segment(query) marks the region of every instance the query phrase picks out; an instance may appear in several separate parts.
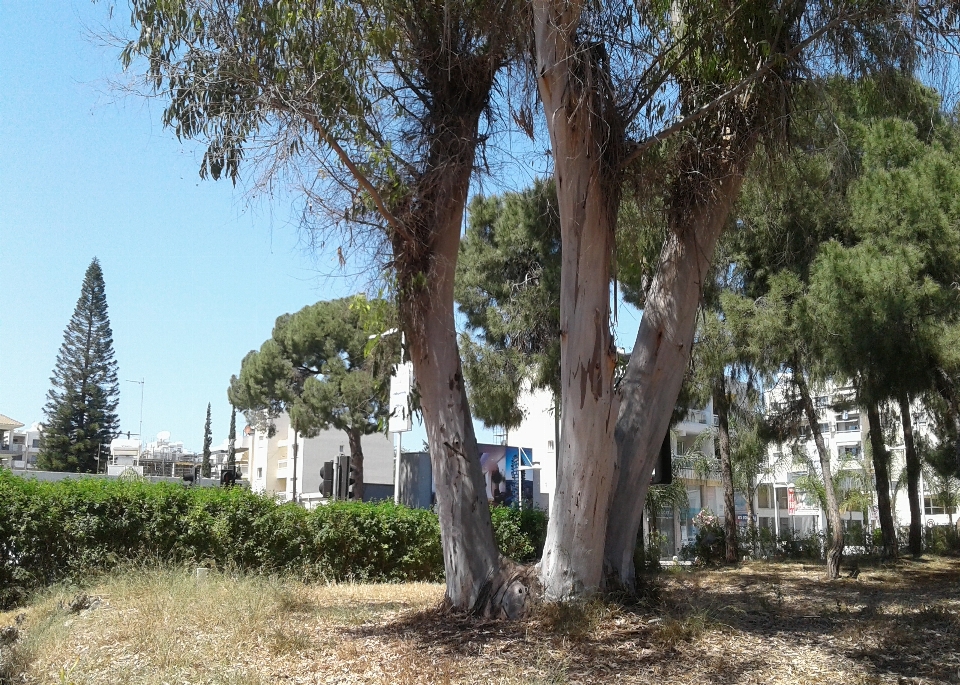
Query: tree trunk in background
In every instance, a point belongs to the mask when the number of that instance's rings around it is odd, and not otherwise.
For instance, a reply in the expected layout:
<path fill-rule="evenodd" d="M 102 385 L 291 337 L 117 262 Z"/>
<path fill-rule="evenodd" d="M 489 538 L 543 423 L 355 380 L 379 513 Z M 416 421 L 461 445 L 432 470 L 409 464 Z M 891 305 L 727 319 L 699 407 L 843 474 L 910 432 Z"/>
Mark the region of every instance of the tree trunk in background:
<path fill-rule="evenodd" d="M 756 510 L 754 502 L 757 488 L 755 477 L 751 476 L 748 482 L 748 492 L 746 493 L 748 524 L 747 528 L 749 541 L 749 553 L 753 555 L 756 551 L 756 545 L 758 532 Z"/>
<path fill-rule="evenodd" d="M 910 512 L 909 543 L 909 548 L 912 555 L 919 557 L 922 553 L 922 516 L 919 493 L 919 485 L 921 469 L 920 460 L 916 450 L 912 421 L 909 396 L 904 393 L 898 398 L 904 439 L 905 457 L 908 482 L 908 496 Z"/>
<path fill-rule="evenodd" d="M 546 542 L 540 568 L 545 597 L 554 601 L 588 596 L 601 588 L 603 563 L 602 546 L 605 532 L 616 459 L 614 432 L 618 408 L 613 385 L 616 354 L 610 330 L 610 273 L 619 196 L 618 155 L 624 141 L 606 85 L 607 77 L 599 60 L 578 41 L 580 3 L 567 0 L 535 0 L 533 5 L 538 86 L 552 145 L 562 238 L 561 313 L 561 440 L 555 493 L 551 508 Z"/>
<path fill-rule="evenodd" d="M 869 436 L 875 473 L 878 511 L 883 539 L 882 557 L 886 559 L 894 559 L 898 557 L 898 546 L 896 530 L 891 511 L 889 465 L 889 458 L 884 444 L 879 409 L 876 403 L 871 401 L 867 403 L 867 408 L 869 427 Z"/>
<path fill-rule="evenodd" d="M 694 202 L 683 224 L 672 221 L 671 231 L 661 255 L 658 270 L 646 299 L 643 316 L 626 373 L 621 383 L 622 397 L 616 432 L 619 471 L 610 511 L 604 555 L 607 583 L 632 592 L 635 583 L 633 553 L 650 478 L 678 396 L 689 359 L 702 287 L 719 237 L 742 184 L 742 175 L 738 165 L 734 165 L 707 201 Z"/>
<path fill-rule="evenodd" d="M 729 428 L 729 399 L 726 389 L 725 378 L 721 377 L 714 386 L 713 401 L 718 418 L 718 441 L 719 445 L 721 477 L 724 495 L 725 560 L 730 563 L 736 563 L 739 559 L 737 527 Z"/>
<path fill-rule="evenodd" d="M 827 554 L 827 578 L 832 579 L 839 578 L 844 549 L 844 538 L 837 497 L 834 487 L 831 463 L 831 456 L 826 447 L 822 435 L 819 430 L 819 422 L 813 400 L 810 393 L 802 370 L 798 364 L 794 364 L 793 371 L 794 380 L 800 393 L 803 409 L 814 438 L 820 462 L 822 479 L 824 484 L 830 544 Z"/>
<path fill-rule="evenodd" d="M 350 467 L 351 475 L 354 479 L 353 492 L 353 500 L 362 501 L 364 496 L 364 457 L 361 440 L 362 434 L 360 430 L 354 428 L 347 431 L 350 450 Z"/>

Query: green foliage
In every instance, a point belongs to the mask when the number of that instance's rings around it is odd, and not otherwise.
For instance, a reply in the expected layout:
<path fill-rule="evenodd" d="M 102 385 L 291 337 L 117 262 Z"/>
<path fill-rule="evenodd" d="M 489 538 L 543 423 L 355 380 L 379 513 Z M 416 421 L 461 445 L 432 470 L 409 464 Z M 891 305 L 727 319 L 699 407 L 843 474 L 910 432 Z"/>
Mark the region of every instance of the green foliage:
<path fill-rule="evenodd" d="M 556 192 L 552 182 L 537 182 L 528 190 L 491 197 L 477 197 L 470 203 L 468 229 L 461 243 L 456 275 L 455 298 L 469 330 L 477 339 L 465 333 L 461 336 L 464 370 L 474 414 L 489 426 L 516 427 L 524 418 L 516 402 L 524 383 L 528 380 L 534 388 L 549 388 L 559 395 L 560 228 Z"/>
<path fill-rule="evenodd" d="M 385 341 L 377 347 L 378 355 L 366 356 L 368 338 L 361 320 L 362 310 L 355 307 L 355 298 L 343 298 L 309 305 L 296 313 L 278 316 L 272 337 L 263 343 L 259 352 L 253 350 L 244 358 L 239 376 L 232 377 L 228 395 L 233 405 L 252 414 L 248 418 L 256 422 L 258 412 L 270 421 L 283 411 L 288 411 L 295 429 L 309 436 L 327 428 L 370 434 L 381 430 L 388 411 L 389 362 L 397 358 L 398 340 Z"/>
<path fill-rule="evenodd" d="M 211 404 L 208 402 L 204 431 L 203 447 L 201 469 L 201 476 L 205 478 L 209 478 L 211 474 L 211 451 L 212 441 L 211 418 Z"/>
<path fill-rule="evenodd" d="M 496 540 L 502 553 L 514 560 L 523 563 L 529 563 L 541 558 L 546 537 L 548 519 L 546 513 L 539 509 L 497 506 L 491 509 L 491 516 Z"/>
<path fill-rule="evenodd" d="M 64 334 L 64 340 L 58 353 L 45 408 L 45 419 L 37 465 L 42 469 L 62 471 L 92 472 L 96 470 L 102 444 L 110 443 L 118 428 L 117 408 L 119 392 L 111 329 L 108 315 L 103 274 L 98 260 L 94 258 L 86 271 L 79 299 Z"/>
<path fill-rule="evenodd" d="M 176 564 L 202 564 L 254 573 L 287 573 L 306 578 L 386 582 L 443 579 L 443 566 L 438 518 L 434 512 L 384 503 L 338 502 L 307 511 L 291 503 L 279 504 L 272 497 L 254 494 L 242 488 L 190 488 L 168 483 L 149 484 L 138 480 L 79 479 L 45 483 L 0 471 L 0 607 L 16 604 L 33 591 L 63 579 L 76 580 L 126 563 L 147 560 Z M 495 508 L 494 520 L 502 552 L 528 562 L 541 555 L 547 521 L 543 511 Z"/>

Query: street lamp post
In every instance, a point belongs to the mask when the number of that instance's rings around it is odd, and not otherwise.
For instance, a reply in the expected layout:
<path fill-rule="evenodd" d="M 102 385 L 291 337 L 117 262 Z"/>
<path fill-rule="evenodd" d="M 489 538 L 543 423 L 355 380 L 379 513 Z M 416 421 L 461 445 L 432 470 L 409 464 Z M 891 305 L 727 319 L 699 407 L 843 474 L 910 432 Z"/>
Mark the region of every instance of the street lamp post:
<path fill-rule="evenodd" d="M 142 447 L 143 440 L 142 429 L 143 411 L 144 389 L 145 383 L 145 379 L 142 378 L 141 380 L 127 380 L 124 382 L 129 382 L 139 384 L 141 388 L 140 422 L 139 427 L 138 437 L 140 441 Z"/>

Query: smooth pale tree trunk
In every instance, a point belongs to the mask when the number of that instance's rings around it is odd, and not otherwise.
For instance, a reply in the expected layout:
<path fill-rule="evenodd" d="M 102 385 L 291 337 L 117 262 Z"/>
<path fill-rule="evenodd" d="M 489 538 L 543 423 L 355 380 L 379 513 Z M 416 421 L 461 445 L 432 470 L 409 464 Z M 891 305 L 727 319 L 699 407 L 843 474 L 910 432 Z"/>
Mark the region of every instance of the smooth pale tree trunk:
<path fill-rule="evenodd" d="M 871 401 L 867 403 L 867 409 L 870 441 L 876 482 L 877 504 L 883 541 L 882 550 L 882 557 L 886 559 L 894 559 L 898 557 L 898 545 L 895 525 L 893 521 L 890 494 L 889 457 L 884 443 L 879 409 L 876 403 Z"/>
<path fill-rule="evenodd" d="M 639 330 L 621 387 L 621 404 L 616 429 L 619 471 L 609 517 L 604 554 L 606 581 L 611 586 L 633 591 L 635 582 L 633 555 L 645 499 L 660 446 L 668 429 L 670 417 L 679 394 L 691 350 L 701 293 L 719 237 L 742 184 L 743 176 L 737 164 L 719 181 L 707 200 L 693 203 L 683 225 L 674 224 L 662 252 L 656 275 L 647 296 Z"/>
<path fill-rule="evenodd" d="M 353 488 L 353 500 L 362 501 L 364 496 L 364 457 L 361 439 L 362 439 L 362 432 L 355 428 L 347 430 L 350 452 L 350 467 L 351 475 L 354 481 Z"/>
<path fill-rule="evenodd" d="M 909 542 L 909 548 L 912 555 L 919 557 L 922 553 L 922 515 L 920 503 L 919 486 L 921 467 L 920 460 L 916 450 L 912 421 L 909 396 L 904 392 L 898 397 L 904 440 L 905 457 L 908 483 L 908 497 L 910 513 Z"/>
<path fill-rule="evenodd" d="M 603 543 L 616 459 L 614 432 L 618 408 L 613 385 L 616 354 L 610 330 L 609 290 L 614 233 L 619 201 L 619 174 L 615 171 L 623 138 L 605 89 L 605 75 L 590 50 L 584 49 L 576 34 L 580 16 L 580 2 L 537 0 L 533 4 L 538 87 L 551 140 L 562 237 L 562 262 L 560 308 L 561 378 L 561 439 L 556 489 L 551 508 L 545 547 L 540 567 L 545 598 L 554 601 L 587 596 L 599 590 L 602 578 Z"/>
<path fill-rule="evenodd" d="M 718 418 L 718 444 L 720 456 L 720 464 L 721 478 L 724 494 L 725 560 L 730 563 L 735 563 L 739 560 L 738 535 L 736 516 L 729 424 L 729 397 L 727 393 L 725 378 L 721 377 L 715 385 L 713 396 L 714 405 Z"/>
<path fill-rule="evenodd" d="M 844 550 L 844 537 L 838 502 L 834 486 L 830 455 L 819 430 L 819 423 L 814 403 L 802 371 L 796 363 L 793 369 L 793 376 L 799 392 L 804 412 L 813 435 L 819 458 L 825 494 L 830 543 L 826 558 L 827 574 L 828 579 L 839 579 Z"/>

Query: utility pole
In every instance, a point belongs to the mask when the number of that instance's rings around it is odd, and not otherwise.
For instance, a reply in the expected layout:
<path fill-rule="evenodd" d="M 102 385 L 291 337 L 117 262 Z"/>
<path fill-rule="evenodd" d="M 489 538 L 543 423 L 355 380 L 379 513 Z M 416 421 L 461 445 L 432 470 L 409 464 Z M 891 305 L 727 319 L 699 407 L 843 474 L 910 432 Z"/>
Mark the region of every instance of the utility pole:
<path fill-rule="evenodd" d="M 143 441 L 142 427 L 143 415 L 144 391 L 145 379 L 143 378 L 140 380 L 127 380 L 124 382 L 129 382 L 139 384 L 141 388 L 141 394 L 140 417 L 139 430 L 138 437 L 140 441 L 142 447 Z"/>

